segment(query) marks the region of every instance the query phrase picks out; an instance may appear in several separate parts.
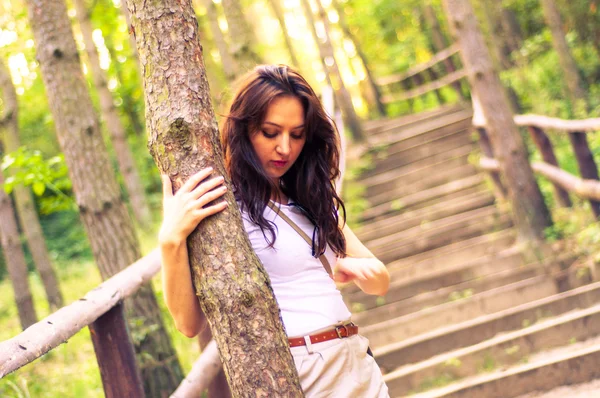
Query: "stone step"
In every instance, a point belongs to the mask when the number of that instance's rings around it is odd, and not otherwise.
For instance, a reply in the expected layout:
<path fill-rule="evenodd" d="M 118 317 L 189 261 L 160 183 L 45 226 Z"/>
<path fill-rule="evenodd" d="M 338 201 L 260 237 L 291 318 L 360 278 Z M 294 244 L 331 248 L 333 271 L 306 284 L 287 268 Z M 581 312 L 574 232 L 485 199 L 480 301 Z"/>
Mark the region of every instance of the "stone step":
<path fill-rule="evenodd" d="M 368 195 L 366 198 L 370 205 L 374 206 L 398 200 L 402 202 L 403 198 L 410 195 L 436 187 L 457 179 L 462 179 L 479 174 L 476 168 L 467 162 L 467 157 L 462 158 L 455 165 L 449 164 L 444 165 L 445 167 L 438 167 L 437 170 L 433 169 L 422 170 L 418 174 L 407 180 L 394 186 L 391 183 L 388 190 L 376 195 Z"/>
<path fill-rule="evenodd" d="M 475 209 L 492 205 L 496 201 L 492 193 L 484 191 L 480 191 L 464 196 L 458 200 L 441 202 L 429 207 L 417 210 L 407 211 L 400 214 L 365 225 L 355 230 L 355 232 L 365 244 L 373 240 L 417 226 L 424 222 L 432 222 L 452 215 L 469 211 Z"/>
<path fill-rule="evenodd" d="M 353 315 L 353 320 L 362 326 L 366 326 L 395 318 L 448 302 L 457 300 L 533 277 L 544 273 L 545 268 L 541 265 L 535 265 L 521 266 L 522 261 L 519 252 L 507 257 L 501 264 L 495 263 L 486 264 L 485 269 L 486 274 L 476 279 L 471 278 L 461 282 L 401 300 L 395 300 L 394 296 L 404 294 L 396 287 L 391 287 L 389 292 L 384 298 L 386 304 Z M 470 269 L 474 275 L 480 269 Z M 454 275 L 462 276 L 460 272 L 454 271 Z M 502 270 L 493 273 L 495 267 Z M 352 308 L 357 308 L 355 304 Z"/>
<path fill-rule="evenodd" d="M 518 330 L 536 323 L 542 319 L 560 315 L 578 308 L 588 308 L 600 302 L 600 281 L 591 284 L 522 304 L 507 309 L 427 332 L 419 335 L 415 335 L 402 341 L 386 345 L 373 350 L 379 366 L 386 372 L 394 370 L 404 365 L 420 362 L 442 353 L 473 345 L 489 339 L 503 332 Z"/>
<path fill-rule="evenodd" d="M 389 216 L 391 214 L 410 209 L 420 208 L 447 200 L 451 200 L 458 196 L 467 195 L 473 192 L 472 188 L 486 189 L 484 185 L 485 175 L 477 174 L 465 178 L 453 181 L 419 192 L 403 197 L 402 200 L 395 200 L 372 207 L 363 212 L 363 222 L 367 222 L 371 220 L 376 221 L 380 218 Z"/>
<path fill-rule="evenodd" d="M 390 271 L 391 283 L 388 293 L 381 298 L 366 294 L 353 286 L 351 293 L 349 288 L 344 290 L 344 298 L 347 304 L 351 308 L 357 307 L 364 310 L 378 309 L 386 303 L 393 303 L 409 299 L 424 294 L 430 294 L 441 289 L 459 285 L 478 279 L 497 272 L 502 272 L 520 267 L 523 263 L 519 249 L 516 246 L 479 257 L 472 258 L 465 252 L 464 260 L 447 263 L 441 262 L 432 266 L 427 262 L 417 263 L 409 267 L 410 271 L 402 268 Z"/>
<path fill-rule="evenodd" d="M 360 181 L 363 181 L 389 171 L 394 170 L 400 167 L 405 167 L 420 160 L 429 158 L 466 145 L 475 145 L 469 129 L 470 127 L 465 125 L 460 128 L 453 126 L 446 127 L 431 133 L 429 137 L 422 137 L 421 141 L 395 144 L 384 149 L 380 149 L 375 152 L 371 152 L 374 163 L 370 169 L 365 171 L 361 176 Z M 424 140 L 429 138 L 429 142 Z"/>
<path fill-rule="evenodd" d="M 391 188 L 396 188 L 406 183 L 410 183 L 421 177 L 423 173 L 430 172 L 432 168 L 454 167 L 459 164 L 467 164 L 469 155 L 473 152 L 475 145 L 470 142 L 465 145 L 459 146 L 429 157 L 421 159 L 409 164 L 371 177 L 362 181 L 367 196 L 379 194 L 386 191 Z"/>
<path fill-rule="evenodd" d="M 426 226 L 418 226 L 391 236 L 380 239 L 385 239 L 385 243 L 371 244 L 370 249 L 382 262 L 389 263 L 399 258 L 406 257 L 434 249 L 490 232 L 503 230 L 512 227 L 512 221 L 510 215 L 503 213 L 497 207 L 479 209 L 466 213 L 435 221 Z"/>
<path fill-rule="evenodd" d="M 393 146 L 399 144 L 407 143 L 413 145 L 418 142 L 425 142 L 432 133 L 435 135 L 436 131 L 446 129 L 449 125 L 455 128 L 458 126 L 465 128 L 471 125 L 472 112 L 468 110 L 456 112 L 439 117 L 429 118 L 420 123 L 414 124 L 405 128 L 401 127 L 388 129 L 388 132 L 377 134 L 368 140 L 372 146 L 383 145 L 389 145 Z"/>
<path fill-rule="evenodd" d="M 414 114 L 406 115 L 392 119 L 385 118 L 376 120 L 368 120 L 363 122 L 363 128 L 369 138 L 379 134 L 388 132 L 395 129 L 404 128 L 421 122 L 428 119 L 454 113 L 455 113 L 464 109 L 462 107 L 454 105 L 444 106 Z"/>
<path fill-rule="evenodd" d="M 568 347 L 568 349 L 558 350 L 534 361 L 502 370 L 471 377 L 454 384 L 434 390 L 414 395 L 411 398 L 469 398 L 474 397 L 497 398 L 514 398 L 520 395 L 534 392 L 547 391 L 562 386 L 586 382 L 600 378 L 600 341 L 596 338 L 586 344 L 582 344 L 580 348 Z M 583 396 L 591 398 L 598 397 L 593 393 Z M 564 398 L 569 398 L 572 396 L 567 394 Z"/>
<path fill-rule="evenodd" d="M 546 320 L 524 329 L 502 334 L 478 344 L 439 355 L 419 363 L 403 367 L 385 375 L 385 380 L 390 390 L 390 396 L 403 396 L 412 391 L 424 390 L 428 386 L 440 382 L 440 378 L 449 381 L 453 381 L 476 375 L 483 371 L 489 372 L 501 368 L 514 365 L 527 360 L 533 355 L 549 349 L 564 346 L 572 346 L 576 342 L 580 342 L 600 335 L 600 304 L 581 310 L 576 310 L 557 317 Z"/>
<path fill-rule="evenodd" d="M 481 316 L 496 313 L 526 303 L 550 296 L 557 293 L 558 289 L 554 278 L 546 275 L 541 275 L 474 295 L 464 299 L 435 306 L 388 321 L 368 326 L 362 329 L 362 334 L 371 340 L 371 346 L 377 348 L 396 343 L 429 331 L 453 324 L 458 324 Z"/>

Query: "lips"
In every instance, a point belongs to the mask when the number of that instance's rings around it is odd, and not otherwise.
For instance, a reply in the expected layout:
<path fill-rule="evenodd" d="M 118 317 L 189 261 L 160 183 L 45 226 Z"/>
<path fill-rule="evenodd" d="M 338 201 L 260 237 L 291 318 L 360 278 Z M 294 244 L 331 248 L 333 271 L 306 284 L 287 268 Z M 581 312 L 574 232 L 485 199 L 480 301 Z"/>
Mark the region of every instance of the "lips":
<path fill-rule="evenodd" d="M 274 166 L 278 168 L 282 168 L 286 166 L 288 162 L 289 161 L 276 161 L 274 160 L 270 162 L 274 165 Z"/>

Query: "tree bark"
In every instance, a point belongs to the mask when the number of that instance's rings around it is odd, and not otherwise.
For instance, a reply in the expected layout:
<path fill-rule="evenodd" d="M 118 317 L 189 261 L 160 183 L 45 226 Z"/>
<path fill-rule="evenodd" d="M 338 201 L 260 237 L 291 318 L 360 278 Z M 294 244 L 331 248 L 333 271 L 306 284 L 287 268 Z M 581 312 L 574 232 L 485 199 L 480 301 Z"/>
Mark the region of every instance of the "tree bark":
<path fill-rule="evenodd" d="M 337 0 L 332 0 L 332 5 L 338 14 L 339 20 L 339 25 L 346 37 L 351 40 L 362 63 L 365 71 L 367 82 L 373 94 L 375 100 L 375 104 L 379 115 L 384 117 L 388 115 L 385 106 L 381 100 L 381 92 L 379 88 L 376 84 L 371 71 L 370 65 L 364 52 L 359 42 L 352 32 L 346 20 L 344 10 Z"/>
<path fill-rule="evenodd" d="M 239 66 L 239 73 L 243 74 L 253 68 L 257 65 L 263 63 L 262 59 L 255 50 L 254 46 L 257 41 L 255 34 L 244 15 L 241 4 L 239 0 L 222 0 L 223 9 L 228 26 L 229 48 L 231 55 Z"/>
<path fill-rule="evenodd" d="M 66 7 L 62 0 L 29 0 L 28 5 L 30 22 L 36 43 L 37 57 L 46 89 L 60 144 L 64 153 L 80 214 L 102 277 L 106 279 L 134 262 L 141 257 L 133 225 L 123 201 L 100 132 L 97 119 L 82 70 Z M 150 285 L 145 285 L 138 293 L 126 302 L 129 321 L 147 397 L 160 397 L 173 391 L 182 380 L 183 375 L 160 316 L 160 311 Z"/>
<path fill-rule="evenodd" d="M 2 187 L 4 180 L 3 174 L 0 171 L 0 218 L 2 221 L 0 224 L 0 241 L 5 258 L 7 269 L 14 293 L 18 313 L 21 326 L 23 330 L 37 322 L 37 318 L 29 285 L 28 279 L 27 266 L 23 250 L 11 200 Z"/>
<path fill-rule="evenodd" d="M 203 221 L 187 240 L 194 286 L 218 347 L 232 395 L 236 397 L 259 396 L 264 397 L 287 396 L 303 396 L 278 310 L 267 275 L 252 249 L 242 224 L 240 213 L 230 190 L 225 199 L 230 205 L 228 209 Z M 203 167 L 212 166 L 217 174 L 226 176 L 214 113 L 212 108 L 201 48 L 197 35 L 197 23 L 190 3 L 167 0 L 155 2 L 151 8 L 142 0 L 129 0 L 128 5 L 135 29 L 138 52 L 143 70 L 149 140 L 149 147 L 160 171 L 172 178 L 175 191 L 190 176 Z"/>
<path fill-rule="evenodd" d="M 564 78 L 566 81 L 567 94 L 571 101 L 573 109 L 575 110 L 582 106 L 586 108 L 586 96 L 577 66 L 568 47 L 562 27 L 561 16 L 554 0 L 541 0 L 541 4 L 546 22 L 551 30 L 553 46 L 559 58 L 560 66 L 564 74 Z"/>
<path fill-rule="evenodd" d="M 108 87 L 106 74 L 100 66 L 99 55 L 93 40 L 93 28 L 88 8 L 83 0 L 74 0 L 77 18 L 79 23 L 95 87 L 98 93 L 100 104 L 100 112 L 110 136 L 115 152 L 117 161 L 128 193 L 131 206 L 135 219 L 143 226 L 149 225 L 151 219 L 150 210 L 145 195 L 144 189 L 130 148 L 128 143 L 125 129 L 121 121 L 111 93 Z"/>
<path fill-rule="evenodd" d="M 345 121 L 353 137 L 356 142 L 362 142 L 366 139 L 359 119 L 353 105 L 351 95 L 345 86 L 335 59 L 333 47 L 330 40 L 328 19 L 320 0 L 317 0 L 317 5 L 320 18 L 324 28 L 324 39 L 319 38 L 316 29 L 312 10 L 308 0 L 301 0 L 306 17 L 314 39 L 318 47 L 321 58 L 325 65 L 325 72 L 329 77 L 338 105 L 342 111 Z"/>
<path fill-rule="evenodd" d="M 25 237 L 35 265 L 40 275 L 46 294 L 50 309 L 54 311 L 62 307 L 64 302 L 56 275 L 52 265 L 35 206 L 31 191 L 28 187 L 18 186 L 14 188 L 14 198 L 17 211 Z M 2 120 L 4 134 L 0 135 L 8 153 L 15 151 L 21 146 L 19 137 L 18 116 L 18 106 L 16 92 L 8 70 L 1 59 L 0 62 L 0 88 L 2 92 L 4 109 Z"/>
<path fill-rule="evenodd" d="M 293 47 L 292 41 L 288 33 L 284 12 L 281 5 L 280 0 L 269 0 L 272 9 L 280 25 L 285 44 L 290 54 L 290 59 L 294 67 L 298 69 L 300 66 L 296 53 Z"/>
<path fill-rule="evenodd" d="M 240 75 L 240 69 L 238 63 L 233 58 L 230 52 L 229 47 L 222 32 L 218 22 L 218 15 L 216 6 L 213 0 L 201 0 L 206 10 L 206 15 L 210 26 L 210 30 L 221 59 L 222 68 L 228 81 L 232 81 Z"/>
<path fill-rule="evenodd" d="M 494 154 L 500 165 L 508 190 L 509 199 L 512 205 L 513 217 L 520 239 L 534 243 L 543 240 L 545 228 L 551 224 L 551 217 L 535 179 L 527 157 L 525 146 L 514 120 L 504 91 L 498 76 L 494 71 L 489 52 L 485 46 L 483 36 L 479 30 L 470 0 L 444 0 L 444 4 L 450 24 L 453 29 L 461 49 L 460 55 L 467 70 L 470 84 L 481 105 L 492 141 Z"/>
<path fill-rule="evenodd" d="M 217 357 L 219 369 L 216 374 L 207 387 L 208 398 L 231 398 L 231 393 L 223 367 L 220 358 Z M 198 341 L 203 355 L 211 342 L 214 342 L 211 331 L 209 327 L 205 327 L 199 335 Z"/>

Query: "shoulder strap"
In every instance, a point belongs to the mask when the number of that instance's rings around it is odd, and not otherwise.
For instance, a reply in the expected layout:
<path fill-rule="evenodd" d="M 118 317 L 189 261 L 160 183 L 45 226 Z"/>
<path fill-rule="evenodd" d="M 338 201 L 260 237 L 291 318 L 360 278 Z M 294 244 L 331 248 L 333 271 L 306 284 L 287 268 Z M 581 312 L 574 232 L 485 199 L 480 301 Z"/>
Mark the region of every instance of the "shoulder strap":
<path fill-rule="evenodd" d="M 268 205 L 272 210 L 288 224 L 307 242 L 309 246 L 312 246 L 312 241 L 309 237 L 304 231 L 276 206 L 269 200 Z M 320 260 L 323 266 L 330 277 L 333 277 L 331 267 L 324 253 L 319 256 L 319 260 Z"/>

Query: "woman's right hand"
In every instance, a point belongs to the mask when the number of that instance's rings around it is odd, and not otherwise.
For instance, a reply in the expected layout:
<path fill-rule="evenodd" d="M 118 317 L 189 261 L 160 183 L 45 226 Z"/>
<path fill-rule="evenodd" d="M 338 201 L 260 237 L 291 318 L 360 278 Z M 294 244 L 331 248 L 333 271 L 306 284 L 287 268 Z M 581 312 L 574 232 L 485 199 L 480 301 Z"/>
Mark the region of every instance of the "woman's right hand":
<path fill-rule="evenodd" d="M 163 221 L 159 234 L 159 243 L 178 242 L 185 240 L 201 221 L 211 215 L 223 210 L 227 207 L 228 202 L 224 201 L 205 207 L 209 203 L 223 196 L 227 189 L 223 183 L 225 179 L 221 176 L 206 180 L 213 170 L 209 167 L 204 169 L 190 177 L 174 195 L 169 175 L 162 175 L 163 193 Z"/>

